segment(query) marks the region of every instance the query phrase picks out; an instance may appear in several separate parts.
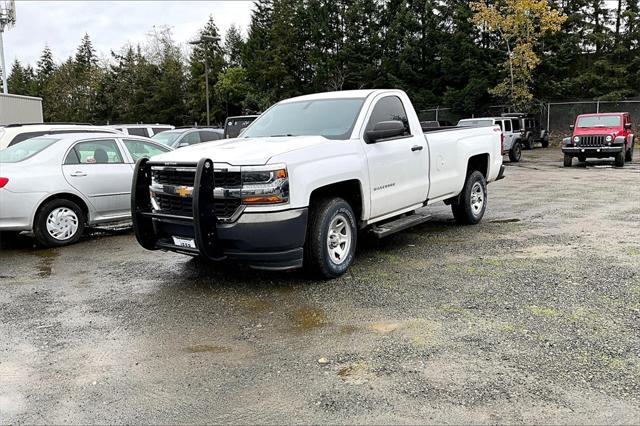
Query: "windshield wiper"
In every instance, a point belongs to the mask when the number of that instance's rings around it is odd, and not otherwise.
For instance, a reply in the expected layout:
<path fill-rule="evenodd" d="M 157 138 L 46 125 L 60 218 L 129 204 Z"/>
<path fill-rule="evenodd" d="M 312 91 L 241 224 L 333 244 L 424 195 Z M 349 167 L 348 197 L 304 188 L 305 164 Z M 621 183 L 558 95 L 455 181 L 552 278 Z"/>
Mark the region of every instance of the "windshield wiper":
<path fill-rule="evenodd" d="M 286 133 L 288 134 L 282 134 L 270 135 L 270 137 L 292 137 L 297 135 Z"/>

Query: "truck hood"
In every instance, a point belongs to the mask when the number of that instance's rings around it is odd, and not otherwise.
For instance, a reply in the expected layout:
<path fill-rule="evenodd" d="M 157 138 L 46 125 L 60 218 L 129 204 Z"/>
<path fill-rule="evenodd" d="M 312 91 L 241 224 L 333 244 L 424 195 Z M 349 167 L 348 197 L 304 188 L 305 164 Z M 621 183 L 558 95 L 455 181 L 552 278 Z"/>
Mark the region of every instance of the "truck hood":
<path fill-rule="evenodd" d="M 295 137 L 240 138 L 208 142 L 178 149 L 174 151 L 155 156 L 151 160 L 162 162 L 196 163 L 202 158 L 208 158 L 217 163 L 227 163 L 233 165 L 264 165 L 274 156 L 320 144 L 324 144 L 334 142 L 321 136 L 299 136 Z"/>

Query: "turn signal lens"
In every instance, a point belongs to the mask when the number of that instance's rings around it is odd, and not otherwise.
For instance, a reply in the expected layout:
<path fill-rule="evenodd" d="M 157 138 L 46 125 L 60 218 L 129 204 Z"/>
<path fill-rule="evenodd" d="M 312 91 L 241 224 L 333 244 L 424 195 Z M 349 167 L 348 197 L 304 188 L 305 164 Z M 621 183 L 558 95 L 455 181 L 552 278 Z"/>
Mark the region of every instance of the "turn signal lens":
<path fill-rule="evenodd" d="M 9 179 L 4 177 L 0 177 L 0 188 L 3 188 L 9 181 Z"/>
<path fill-rule="evenodd" d="M 272 195 L 270 196 L 261 196 L 245 197 L 242 199 L 245 204 L 266 204 L 281 203 L 285 201 L 279 196 Z"/>

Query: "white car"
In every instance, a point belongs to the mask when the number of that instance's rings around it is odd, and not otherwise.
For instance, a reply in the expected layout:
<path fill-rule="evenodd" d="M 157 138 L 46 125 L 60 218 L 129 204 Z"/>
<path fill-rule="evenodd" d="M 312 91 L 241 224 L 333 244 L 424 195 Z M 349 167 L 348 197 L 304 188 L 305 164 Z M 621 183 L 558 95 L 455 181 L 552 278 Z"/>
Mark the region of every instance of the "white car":
<path fill-rule="evenodd" d="M 40 124 L 11 124 L 0 128 L 0 150 L 7 148 L 30 138 L 47 135 L 75 133 L 107 133 L 120 134 L 122 133 L 114 129 L 103 126 L 84 125 L 72 124 L 51 124 L 44 123 Z"/>
<path fill-rule="evenodd" d="M 163 124 L 122 124 L 116 125 L 107 126 L 124 134 L 133 136 L 150 137 L 157 135 L 159 133 L 170 130 L 173 130 L 175 127 L 171 125 Z"/>
<path fill-rule="evenodd" d="M 0 231 L 31 231 L 42 246 L 59 246 L 75 242 L 80 238 L 85 226 L 110 222 L 118 222 L 130 218 L 130 194 L 134 164 L 138 159 L 168 152 L 171 148 L 145 138 L 106 134 L 74 133 L 42 136 L 26 140 L 0 152 Z"/>

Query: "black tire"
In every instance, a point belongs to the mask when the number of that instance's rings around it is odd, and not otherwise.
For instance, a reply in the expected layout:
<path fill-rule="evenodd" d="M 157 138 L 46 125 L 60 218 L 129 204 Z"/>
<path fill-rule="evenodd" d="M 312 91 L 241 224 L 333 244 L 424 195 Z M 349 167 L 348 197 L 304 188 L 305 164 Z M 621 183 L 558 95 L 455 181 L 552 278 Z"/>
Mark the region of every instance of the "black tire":
<path fill-rule="evenodd" d="M 567 154 L 565 154 L 564 157 L 564 167 L 571 167 L 572 165 L 573 157 Z"/>
<path fill-rule="evenodd" d="M 64 199 L 54 199 L 45 203 L 39 208 L 34 221 L 34 234 L 39 244 L 45 247 L 54 247 L 72 244 L 78 241 L 82 235 L 85 227 L 86 218 L 81 208 L 74 202 Z M 61 215 L 60 222 L 63 230 L 67 225 L 68 232 L 63 232 L 58 239 L 47 229 L 47 222 L 51 213 L 57 210 Z"/>
<path fill-rule="evenodd" d="M 533 149 L 534 141 L 533 142 L 533 138 L 531 135 L 526 139 L 525 143 L 525 147 L 528 151 L 529 150 Z"/>
<path fill-rule="evenodd" d="M 549 142 L 548 138 L 544 137 L 541 141 L 542 148 L 547 148 L 549 146 Z"/>
<path fill-rule="evenodd" d="M 615 167 L 621 168 L 624 167 L 626 154 L 624 151 L 622 151 L 617 154 L 616 154 L 614 163 Z"/>
<path fill-rule="evenodd" d="M 306 270 L 312 274 L 327 279 L 336 278 L 345 273 L 353 261 L 357 242 L 357 222 L 352 208 L 343 198 L 325 198 L 320 200 L 311 207 L 309 221 L 307 237 L 305 244 L 304 263 Z M 335 256 L 335 252 L 331 252 L 330 245 L 332 244 L 330 231 L 331 225 L 340 220 L 345 224 L 345 236 L 348 240 L 343 248 L 345 251 L 343 256 L 339 258 Z M 336 249 L 340 250 L 342 243 L 336 241 Z"/>
<path fill-rule="evenodd" d="M 628 162 L 632 162 L 633 160 L 633 143 L 627 151 L 626 150 L 625 161 Z"/>
<path fill-rule="evenodd" d="M 513 145 L 509 151 L 509 158 L 511 162 L 519 162 L 521 159 L 522 151 L 522 147 L 519 141 L 518 141 L 513 144 Z"/>
<path fill-rule="evenodd" d="M 455 202 L 451 206 L 454 217 L 459 224 L 472 225 L 476 224 L 480 222 L 486 210 L 487 200 L 487 186 L 485 177 L 480 171 L 474 171 L 467 176 L 465 184 L 461 193 Z M 482 198 L 480 208 L 478 205 L 476 196 L 479 195 L 477 189 L 480 189 Z"/>

